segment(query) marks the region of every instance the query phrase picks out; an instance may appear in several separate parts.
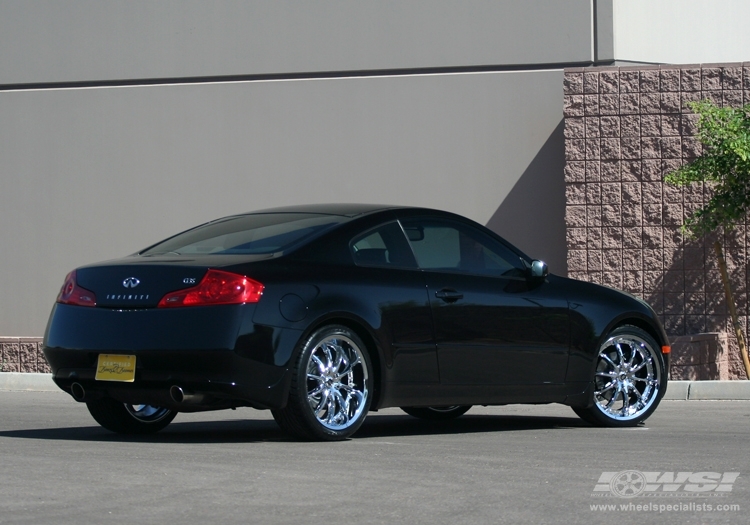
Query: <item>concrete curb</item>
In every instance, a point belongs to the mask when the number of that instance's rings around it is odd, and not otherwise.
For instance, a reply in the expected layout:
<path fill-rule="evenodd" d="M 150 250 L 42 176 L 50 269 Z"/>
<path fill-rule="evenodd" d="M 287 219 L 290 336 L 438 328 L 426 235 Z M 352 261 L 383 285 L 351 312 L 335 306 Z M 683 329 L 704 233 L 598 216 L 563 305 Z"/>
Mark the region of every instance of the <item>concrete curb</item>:
<path fill-rule="evenodd" d="M 750 400 L 750 381 L 746 380 L 726 381 L 708 381 L 670 381 L 667 387 L 667 391 L 663 399 L 668 400 Z"/>
<path fill-rule="evenodd" d="M 750 400 L 750 381 L 743 380 L 735 381 L 669 381 L 664 400 Z M 37 373 L 22 373 L 6 372 L 0 374 L 0 391 L 60 391 L 51 378 L 51 374 Z"/>

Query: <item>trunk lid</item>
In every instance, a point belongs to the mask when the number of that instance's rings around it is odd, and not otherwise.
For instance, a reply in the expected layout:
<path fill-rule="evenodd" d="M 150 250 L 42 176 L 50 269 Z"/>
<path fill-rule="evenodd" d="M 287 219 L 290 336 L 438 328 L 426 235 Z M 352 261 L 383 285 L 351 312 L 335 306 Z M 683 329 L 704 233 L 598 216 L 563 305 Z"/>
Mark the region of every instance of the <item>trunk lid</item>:
<path fill-rule="evenodd" d="M 239 262 L 236 256 L 210 257 L 170 257 L 164 256 L 152 257 L 135 256 L 78 268 L 76 272 L 78 285 L 96 294 L 97 307 L 108 308 L 155 308 L 163 296 L 171 292 L 196 286 L 210 268 L 220 268 L 230 266 Z M 241 262 L 246 263 L 257 257 L 243 256 Z M 269 259 L 268 255 L 258 256 L 256 260 Z"/>

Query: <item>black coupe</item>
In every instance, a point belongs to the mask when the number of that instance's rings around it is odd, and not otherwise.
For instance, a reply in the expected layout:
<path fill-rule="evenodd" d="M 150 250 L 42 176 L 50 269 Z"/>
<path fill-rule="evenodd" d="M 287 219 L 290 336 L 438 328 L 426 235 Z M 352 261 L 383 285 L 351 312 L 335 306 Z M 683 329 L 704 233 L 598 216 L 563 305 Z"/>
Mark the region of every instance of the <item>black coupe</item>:
<path fill-rule="evenodd" d="M 545 263 L 530 258 L 492 232 L 471 220 L 443 211 L 408 207 L 340 204 L 279 208 L 222 218 L 186 231 L 127 257 L 75 269 L 66 277 L 45 332 L 44 351 L 58 386 L 86 405 L 95 420 L 106 429 L 122 433 L 151 433 L 166 427 L 178 413 L 245 407 L 270 410 L 283 430 L 302 439 L 339 440 L 354 434 L 370 410 L 397 406 L 414 417 L 439 420 L 458 417 L 475 404 L 564 403 L 592 425 L 635 426 L 652 414 L 666 390 L 669 342 L 654 312 L 643 300 L 610 288 L 548 274 Z"/>

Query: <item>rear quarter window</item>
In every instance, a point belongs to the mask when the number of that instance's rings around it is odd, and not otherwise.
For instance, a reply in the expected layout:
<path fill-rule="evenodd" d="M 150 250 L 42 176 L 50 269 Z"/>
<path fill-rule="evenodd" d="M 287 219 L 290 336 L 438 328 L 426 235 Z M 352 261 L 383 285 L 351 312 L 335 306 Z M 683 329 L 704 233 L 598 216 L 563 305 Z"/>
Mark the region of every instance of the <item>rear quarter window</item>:
<path fill-rule="evenodd" d="M 354 238 L 350 244 L 351 251 L 355 264 L 361 266 L 416 268 L 416 262 L 399 223 L 395 221 L 370 230 Z"/>

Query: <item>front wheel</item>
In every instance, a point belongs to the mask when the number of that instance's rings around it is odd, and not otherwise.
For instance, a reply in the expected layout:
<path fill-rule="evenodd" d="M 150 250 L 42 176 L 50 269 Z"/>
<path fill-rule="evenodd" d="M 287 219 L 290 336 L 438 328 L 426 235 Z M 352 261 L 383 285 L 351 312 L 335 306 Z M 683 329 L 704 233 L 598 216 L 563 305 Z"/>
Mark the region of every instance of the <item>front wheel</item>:
<path fill-rule="evenodd" d="M 343 326 L 333 325 L 318 330 L 304 343 L 294 368 L 287 407 L 271 411 L 274 418 L 283 430 L 299 438 L 330 441 L 347 439 L 360 427 L 366 416 L 371 402 L 372 372 L 370 361 L 364 344 L 356 333 Z"/>
<path fill-rule="evenodd" d="M 623 427 L 635 426 L 647 419 L 657 407 L 664 393 L 667 381 L 664 361 L 657 343 L 647 332 L 634 326 L 623 326 L 614 330 L 599 348 L 593 380 L 593 405 L 588 408 L 572 408 L 583 420 L 598 426 Z"/>
<path fill-rule="evenodd" d="M 404 412 L 414 417 L 427 420 L 440 421 L 455 419 L 467 412 L 471 407 L 471 405 L 458 405 L 456 406 L 426 407 L 400 407 Z"/>
<path fill-rule="evenodd" d="M 110 398 L 103 398 L 85 402 L 93 418 L 104 428 L 113 432 L 124 434 L 149 434 L 158 432 L 167 426 L 176 417 L 177 412 L 164 408 L 147 405 L 135 405 L 119 402 Z"/>

